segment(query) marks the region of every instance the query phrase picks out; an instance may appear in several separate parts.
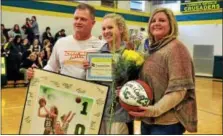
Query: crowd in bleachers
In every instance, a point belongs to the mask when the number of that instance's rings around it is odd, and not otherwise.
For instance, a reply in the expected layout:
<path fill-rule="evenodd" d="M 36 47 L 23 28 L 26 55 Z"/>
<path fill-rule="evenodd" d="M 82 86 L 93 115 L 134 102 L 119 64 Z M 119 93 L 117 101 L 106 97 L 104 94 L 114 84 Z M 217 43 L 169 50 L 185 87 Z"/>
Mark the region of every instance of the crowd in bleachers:
<path fill-rule="evenodd" d="M 32 67 L 42 68 L 46 65 L 49 58 L 51 54 L 53 47 L 55 43 L 59 38 L 64 37 L 66 36 L 65 31 L 64 29 L 59 30 L 55 35 L 55 36 L 52 35 L 50 31 L 50 27 L 46 27 L 45 32 L 42 33 L 42 35 L 40 34 L 39 27 L 37 20 L 35 16 L 32 16 L 31 19 L 27 17 L 25 23 L 21 27 L 17 24 L 14 25 L 12 29 L 6 28 L 5 28 L 4 24 L 1 24 L 1 56 L 4 56 L 6 59 L 6 66 L 7 80 L 11 80 L 14 81 L 14 86 L 16 86 L 18 80 L 25 80 L 25 83 L 27 83 L 26 76 L 24 75 L 27 68 Z"/>

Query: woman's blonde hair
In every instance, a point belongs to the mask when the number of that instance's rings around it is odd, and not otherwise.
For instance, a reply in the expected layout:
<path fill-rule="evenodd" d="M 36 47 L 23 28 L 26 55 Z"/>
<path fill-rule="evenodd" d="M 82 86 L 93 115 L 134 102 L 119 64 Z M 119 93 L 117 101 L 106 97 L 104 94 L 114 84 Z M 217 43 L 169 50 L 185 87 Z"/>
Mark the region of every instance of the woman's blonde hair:
<path fill-rule="evenodd" d="M 113 19 L 116 24 L 120 30 L 121 27 L 123 29 L 123 33 L 121 35 L 121 40 L 124 41 L 128 42 L 129 40 L 128 34 L 128 30 L 127 26 L 125 22 L 125 20 L 121 15 L 113 13 L 112 13 L 105 15 L 103 19 L 105 19 L 109 18 Z"/>
<path fill-rule="evenodd" d="M 169 22 L 170 28 L 170 30 L 169 35 L 168 35 L 165 37 L 163 38 L 177 37 L 179 32 L 178 31 L 178 27 L 177 22 L 173 13 L 170 9 L 166 8 L 158 8 L 154 10 L 150 18 L 148 26 L 148 28 L 149 26 L 148 31 L 149 38 L 152 44 L 153 43 L 155 42 L 154 37 L 151 32 L 150 30 L 150 26 L 152 22 L 153 18 L 155 15 L 156 14 L 162 12 L 166 14 Z"/>
<path fill-rule="evenodd" d="M 43 42 L 43 47 L 44 47 L 49 43 L 51 42 L 47 39 L 46 38 Z"/>

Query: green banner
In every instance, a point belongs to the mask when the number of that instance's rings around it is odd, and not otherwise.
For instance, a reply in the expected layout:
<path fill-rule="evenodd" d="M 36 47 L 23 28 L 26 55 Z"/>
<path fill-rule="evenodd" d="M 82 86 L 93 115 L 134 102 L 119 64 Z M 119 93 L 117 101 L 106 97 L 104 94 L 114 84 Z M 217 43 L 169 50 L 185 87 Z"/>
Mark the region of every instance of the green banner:
<path fill-rule="evenodd" d="M 205 1 L 189 2 L 181 1 L 181 12 L 189 13 L 190 12 L 203 12 L 214 11 L 218 11 L 222 10 L 223 2 L 222 0 L 208 0 L 210 1 Z"/>

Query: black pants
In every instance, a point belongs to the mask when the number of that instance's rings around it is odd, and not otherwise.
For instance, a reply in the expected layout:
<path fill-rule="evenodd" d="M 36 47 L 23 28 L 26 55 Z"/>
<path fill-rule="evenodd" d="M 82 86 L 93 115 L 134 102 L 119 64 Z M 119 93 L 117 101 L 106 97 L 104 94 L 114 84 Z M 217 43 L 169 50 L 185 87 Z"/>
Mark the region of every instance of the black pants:
<path fill-rule="evenodd" d="M 134 135 L 134 121 L 133 121 L 126 123 L 129 131 L 129 135 Z"/>

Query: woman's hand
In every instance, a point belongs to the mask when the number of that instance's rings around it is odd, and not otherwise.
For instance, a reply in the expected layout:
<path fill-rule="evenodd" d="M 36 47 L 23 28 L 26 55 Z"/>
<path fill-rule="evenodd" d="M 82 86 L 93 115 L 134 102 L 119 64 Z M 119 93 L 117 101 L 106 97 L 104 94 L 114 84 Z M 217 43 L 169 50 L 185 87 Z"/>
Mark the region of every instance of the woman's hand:
<path fill-rule="evenodd" d="M 155 107 L 153 106 L 150 106 L 146 107 L 139 107 L 139 112 L 130 111 L 129 114 L 135 117 L 157 117 L 158 113 L 157 115 L 157 111 Z"/>
<path fill-rule="evenodd" d="M 143 110 L 139 112 L 129 112 L 130 115 L 137 117 L 157 117 L 165 113 L 173 108 L 181 102 L 184 98 L 186 94 L 186 89 L 184 89 L 184 90 L 172 92 L 165 95 L 156 103 L 147 107 L 139 107 L 139 110 Z"/>

